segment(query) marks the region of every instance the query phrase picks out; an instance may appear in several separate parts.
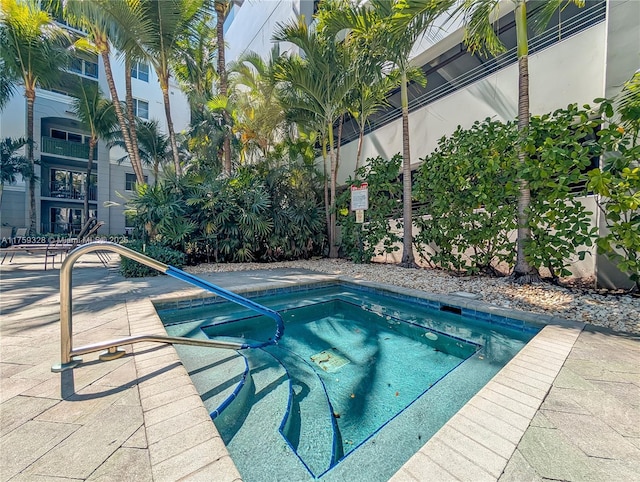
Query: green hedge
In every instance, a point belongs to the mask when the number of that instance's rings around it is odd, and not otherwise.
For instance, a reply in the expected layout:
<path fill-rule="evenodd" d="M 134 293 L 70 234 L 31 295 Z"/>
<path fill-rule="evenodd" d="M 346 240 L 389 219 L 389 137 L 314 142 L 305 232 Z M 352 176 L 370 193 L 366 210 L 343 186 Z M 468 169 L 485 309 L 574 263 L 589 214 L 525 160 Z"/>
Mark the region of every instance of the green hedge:
<path fill-rule="evenodd" d="M 138 252 L 142 253 L 158 261 L 179 268 L 185 265 L 185 254 L 179 251 L 157 244 L 144 244 L 140 241 L 133 241 L 125 244 L 126 247 Z M 121 256 L 120 273 L 127 278 L 154 276 L 160 275 L 160 272 L 127 257 Z"/>

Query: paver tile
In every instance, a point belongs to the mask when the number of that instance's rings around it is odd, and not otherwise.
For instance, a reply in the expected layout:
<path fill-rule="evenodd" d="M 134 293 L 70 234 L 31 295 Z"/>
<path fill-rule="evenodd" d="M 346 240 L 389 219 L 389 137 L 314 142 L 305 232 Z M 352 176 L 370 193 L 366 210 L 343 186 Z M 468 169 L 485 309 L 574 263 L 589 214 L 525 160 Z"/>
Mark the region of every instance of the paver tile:
<path fill-rule="evenodd" d="M 119 406 L 112 405 L 103 410 L 100 415 L 95 417 L 88 423 L 76 431 L 68 438 L 31 465 L 28 472 L 41 475 L 56 475 L 73 478 L 87 478 L 115 452 L 143 423 L 142 413 L 139 407 Z"/>
<path fill-rule="evenodd" d="M 217 432 L 212 426 L 214 424 L 205 422 L 197 424 L 182 431 L 170 437 L 160 440 L 149 446 L 151 461 L 154 465 L 168 459 L 202 443 L 210 441 L 217 458 L 228 454 L 226 447 Z"/>
<path fill-rule="evenodd" d="M 153 482 L 152 471 L 148 451 L 143 449 L 135 448 L 120 448 L 113 453 L 106 461 L 91 474 L 87 481 L 102 481 L 109 482 L 113 481 L 148 482 Z"/>
<path fill-rule="evenodd" d="M 7 480 L 25 469 L 57 444 L 61 442 L 80 427 L 80 425 L 34 421 L 28 421 L 0 439 L 0 476 L 2 480 Z"/>
<path fill-rule="evenodd" d="M 535 427 L 531 427 L 524 435 L 518 447 L 519 451 L 524 458 L 542 478 L 571 481 L 575 480 L 601 482 L 603 474 L 598 469 L 597 460 L 588 457 L 576 447 L 558 430 Z"/>
<path fill-rule="evenodd" d="M 489 430 L 499 435 L 515 445 L 518 443 L 524 431 L 519 429 L 499 418 L 470 404 L 466 404 L 458 414 L 467 418 Z"/>
<path fill-rule="evenodd" d="M 635 459 L 640 460 L 640 450 L 611 428 L 596 417 L 589 415 L 574 414 L 544 410 L 543 414 L 549 420 L 574 444 L 589 456 L 594 457 L 612 459 Z"/>
<path fill-rule="evenodd" d="M 0 436 L 3 436 L 30 420 L 36 417 L 58 403 L 58 400 L 44 398 L 28 397 L 20 395 L 12 398 L 0 404 Z"/>
<path fill-rule="evenodd" d="M 518 413 L 508 409 L 491 400 L 484 398 L 481 394 L 473 398 L 469 403 L 473 406 L 492 415 L 501 420 L 524 432 L 529 425 L 530 419 Z"/>
<path fill-rule="evenodd" d="M 542 482 L 542 478 L 537 474 L 535 470 L 526 460 L 522 455 L 519 450 L 516 450 L 506 466 L 504 471 L 498 480 L 501 482 Z"/>
<path fill-rule="evenodd" d="M 465 417 L 460 412 L 449 421 L 448 426 L 456 430 L 462 434 L 494 452 L 506 459 L 509 459 L 516 447 L 516 444 L 511 442 L 500 434 L 490 430 Z"/>
<path fill-rule="evenodd" d="M 212 441 L 207 441 L 190 448 L 162 462 L 153 464 L 152 469 L 155 480 L 178 480 L 203 468 L 224 457 L 217 452 Z M 219 468 L 215 468 L 215 473 L 224 478 L 224 473 L 219 473 Z M 233 478 L 238 477 L 234 473 Z"/>
<path fill-rule="evenodd" d="M 217 482 L 242 482 L 242 481 L 235 465 L 229 456 L 225 456 L 183 477 L 181 480 L 185 482 L 194 482 L 215 480 Z"/>
<path fill-rule="evenodd" d="M 391 478 L 390 482 L 416 481 L 435 480 L 442 482 L 456 482 L 459 480 L 436 463 L 426 455 L 419 452 L 402 467 L 402 469 Z"/>
<path fill-rule="evenodd" d="M 473 481 L 477 482 L 488 481 L 495 481 L 496 477 L 492 475 L 447 445 L 438 440 L 434 436 L 420 451 L 437 464 L 448 469 L 452 475 L 462 481 Z"/>
<path fill-rule="evenodd" d="M 510 455 L 505 457 L 500 455 L 486 446 L 479 443 L 463 433 L 457 430 L 458 427 L 452 427 L 446 424 L 433 438 L 438 440 L 449 446 L 496 478 L 502 473 Z"/>

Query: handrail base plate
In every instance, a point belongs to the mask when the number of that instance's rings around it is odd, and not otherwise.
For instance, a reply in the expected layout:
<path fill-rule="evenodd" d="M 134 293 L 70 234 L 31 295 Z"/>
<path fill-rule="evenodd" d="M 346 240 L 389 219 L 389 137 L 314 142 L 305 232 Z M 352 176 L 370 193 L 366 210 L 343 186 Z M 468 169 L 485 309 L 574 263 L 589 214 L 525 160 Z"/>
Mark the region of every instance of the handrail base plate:
<path fill-rule="evenodd" d="M 125 355 L 127 353 L 123 350 L 113 350 L 113 351 L 110 349 L 100 354 L 98 358 L 102 361 L 110 361 L 121 357 Z"/>
<path fill-rule="evenodd" d="M 51 370 L 54 373 L 60 373 L 74 368 L 81 363 L 82 363 L 82 358 L 77 357 L 73 357 L 70 362 L 66 363 L 52 365 Z"/>

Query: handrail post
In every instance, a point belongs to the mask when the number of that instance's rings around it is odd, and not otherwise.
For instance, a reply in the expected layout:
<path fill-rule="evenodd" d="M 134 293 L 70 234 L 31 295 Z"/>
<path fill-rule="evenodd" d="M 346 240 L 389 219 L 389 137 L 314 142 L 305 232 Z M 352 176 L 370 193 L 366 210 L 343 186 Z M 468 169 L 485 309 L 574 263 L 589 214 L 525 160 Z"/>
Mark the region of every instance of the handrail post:
<path fill-rule="evenodd" d="M 225 290 L 215 285 L 118 244 L 104 241 L 96 241 L 79 246 L 70 252 L 62 263 L 60 270 L 60 313 L 61 335 L 61 363 L 52 366 L 51 371 L 56 372 L 61 372 L 75 367 L 82 360 L 73 356 L 107 349 L 108 351 L 99 357 L 105 361 L 117 358 L 126 353 L 116 349 L 121 345 L 147 341 L 163 343 L 171 343 L 232 349 L 254 348 L 277 342 L 282 335 L 284 328 L 282 317 L 276 312 L 234 293 Z M 184 337 L 174 337 L 158 335 L 141 335 L 131 336 L 116 340 L 89 345 L 74 349 L 73 344 L 72 295 L 72 269 L 77 259 L 84 254 L 99 251 L 111 251 L 127 257 L 166 274 L 170 275 L 216 294 L 224 298 L 273 318 L 276 322 L 276 333 L 273 339 L 268 342 L 253 345 L 244 343 L 209 340 L 192 339 Z"/>

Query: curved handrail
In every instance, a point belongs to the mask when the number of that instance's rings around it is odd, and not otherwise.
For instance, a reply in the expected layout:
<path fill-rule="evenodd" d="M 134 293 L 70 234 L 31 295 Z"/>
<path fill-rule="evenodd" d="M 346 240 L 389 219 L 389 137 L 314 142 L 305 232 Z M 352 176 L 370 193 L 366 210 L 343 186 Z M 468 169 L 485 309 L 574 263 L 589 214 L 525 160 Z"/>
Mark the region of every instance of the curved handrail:
<path fill-rule="evenodd" d="M 123 355 L 124 351 L 118 351 L 117 347 L 121 345 L 142 342 L 154 342 L 191 345 L 233 349 L 259 348 L 276 343 L 282 336 L 284 332 L 284 323 L 279 313 L 241 296 L 174 267 L 167 265 L 147 256 L 115 243 L 104 241 L 97 241 L 82 245 L 69 252 L 60 269 L 60 313 L 61 335 L 61 364 L 52 366 L 52 371 L 59 372 L 75 367 L 81 360 L 74 359 L 76 356 L 105 349 L 110 350 L 101 358 L 105 360 L 116 358 Z M 72 305 L 72 269 L 78 258 L 87 253 L 98 251 L 111 251 L 139 262 L 156 270 L 191 284 L 271 318 L 276 322 L 276 331 L 273 338 L 265 342 L 255 343 L 240 343 L 224 341 L 194 339 L 183 337 L 174 337 L 159 335 L 137 335 L 75 348 L 73 348 Z"/>

